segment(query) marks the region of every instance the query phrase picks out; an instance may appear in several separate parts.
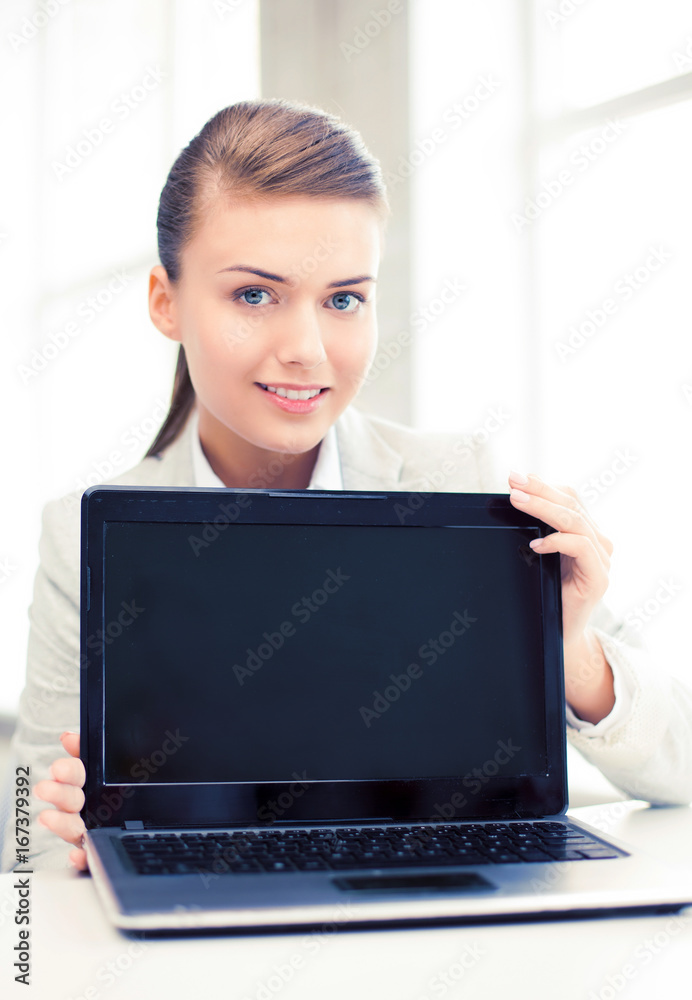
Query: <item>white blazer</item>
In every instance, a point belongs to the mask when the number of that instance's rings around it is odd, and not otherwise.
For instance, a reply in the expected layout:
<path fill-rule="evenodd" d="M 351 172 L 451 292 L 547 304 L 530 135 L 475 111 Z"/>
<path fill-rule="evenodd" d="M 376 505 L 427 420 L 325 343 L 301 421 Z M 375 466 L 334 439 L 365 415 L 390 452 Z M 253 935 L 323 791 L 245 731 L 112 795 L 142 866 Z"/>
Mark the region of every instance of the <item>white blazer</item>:
<path fill-rule="evenodd" d="M 12 750 L 15 766 L 30 766 L 32 785 L 48 775 L 50 763 L 63 753 L 58 737 L 65 730 L 79 731 L 80 519 L 81 489 L 45 504 L 39 550 L 40 557 L 29 614 L 30 622 L 26 678 Z M 648 662 L 646 655 L 602 605 L 591 620 L 617 677 L 625 676 L 633 693 L 630 710 L 623 722 L 604 735 L 568 726 L 569 741 L 611 781 L 631 796 L 660 804 L 686 804 L 692 800 L 692 691 Z M 344 488 L 400 491 L 501 492 L 506 489 L 493 480 L 487 449 L 463 434 L 425 433 L 347 408 L 335 424 Z M 119 485 L 194 486 L 191 440 L 192 421 L 188 421 L 176 440 L 160 455 L 149 458 L 106 482 Z M 45 805 L 32 796 L 31 861 L 35 868 L 66 867 L 69 847 L 34 819 Z M 11 817 L 6 826 L 1 868 L 8 871 L 14 862 Z"/>

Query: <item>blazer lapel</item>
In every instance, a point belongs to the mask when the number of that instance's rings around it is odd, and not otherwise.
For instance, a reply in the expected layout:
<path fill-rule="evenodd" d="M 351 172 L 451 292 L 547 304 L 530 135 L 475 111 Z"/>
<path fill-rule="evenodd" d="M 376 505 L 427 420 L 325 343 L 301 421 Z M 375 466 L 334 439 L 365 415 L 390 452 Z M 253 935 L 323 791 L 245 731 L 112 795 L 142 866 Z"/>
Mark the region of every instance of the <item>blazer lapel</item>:
<path fill-rule="evenodd" d="M 395 490 L 400 489 L 400 480 L 403 462 L 402 456 L 389 445 L 370 425 L 364 415 L 351 407 L 347 407 L 335 424 L 343 478 L 344 489 L 364 489 Z"/>
<path fill-rule="evenodd" d="M 175 486 L 183 486 L 194 485 L 194 475 L 192 455 L 192 437 L 194 421 L 188 419 L 179 434 L 163 453 L 155 456 L 148 460 L 157 463 L 153 468 L 159 472 L 158 478 Z"/>

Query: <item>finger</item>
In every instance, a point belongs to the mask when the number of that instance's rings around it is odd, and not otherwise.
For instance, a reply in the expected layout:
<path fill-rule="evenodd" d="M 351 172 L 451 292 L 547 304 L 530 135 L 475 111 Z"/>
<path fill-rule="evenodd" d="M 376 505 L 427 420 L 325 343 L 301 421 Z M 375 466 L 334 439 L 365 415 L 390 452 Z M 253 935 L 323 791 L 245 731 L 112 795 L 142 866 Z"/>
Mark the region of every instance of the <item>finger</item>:
<path fill-rule="evenodd" d="M 85 832 L 84 822 L 78 814 L 66 813 L 51 809 L 41 811 L 38 816 L 39 822 L 62 839 L 76 846 L 81 848 L 82 837 Z"/>
<path fill-rule="evenodd" d="M 74 757 L 79 757 L 80 753 L 80 733 L 68 732 L 63 733 L 60 737 L 61 743 L 67 753 Z"/>
<path fill-rule="evenodd" d="M 573 498 L 579 504 L 584 515 L 591 525 L 597 538 L 609 557 L 613 555 L 613 544 L 611 540 L 601 532 L 593 518 L 588 507 L 576 490 L 569 486 L 564 485 L 560 485 L 558 489 Z"/>
<path fill-rule="evenodd" d="M 577 586 L 581 581 L 582 589 L 586 591 L 583 596 L 595 596 L 602 597 L 608 587 L 608 574 L 598 553 L 591 540 L 584 535 L 568 534 L 557 532 L 532 541 L 529 546 L 538 554 L 558 553 L 572 557 L 575 561 L 576 576 Z"/>
<path fill-rule="evenodd" d="M 582 510 L 572 503 L 566 497 L 566 503 L 562 503 L 559 494 L 554 488 L 546 489 L 544 484 L 538 489 L 532 484 L 533 489 L 529 492 L 529 487 L 513 488 L 510 492 L 510 500 L 522 509 L 530 510 L 536 516 L 559 531 L 580 534 L 593 534 Z"/>
<path fill-rule="evenodd" d="M 583 511 L 575 506 L 567 507 L 543 496 L 536 494 L 530 494 L 522 489 L 513 488 L 510 493 L 510 500 L 516 508 L 528 511 L 552 527 L 565 534 L 582 535 L 590 539 L 604 566 L 609 569 L 610 559 L 608 553 L 597 537 Z M 552 488 L 548 488 L 554 497 L 557 492 Z"/>
<path fill-rule="evenodd" d="M 78 813 L 82 809 L 85 799 L 81 787 L 47 780 L 42 780 L 35 785 L 34 790 L 35 796 L 41 800 L 54 805 L 59 810 L 71 813 Z"/>
<path fill-rule="evenodd" d="M 570 486 L 553 487 L 546 483 L 539 477 L 534 474 L 525 475 L 515 472 L 511 472 L 509 482 L 526 494 L 540 497 L 580 516 L 582 524 L 589 529 L 595 543 L 602 547 L 604 561 L 609 559 L 612 554 L 613 548 L 612 544 L 606 536 L 602 534 L 576 491 Z M 559 525 L 545 519 L 552 526 L 564 531 L 576 531 L 577 529 L 570 526 L 570 518 L 569 513 L 563 513 L 563 519 Z"/>
<path fill-rule="evenodd" d="M 519 487 L 521 491 L 531 496 L 538 497 L 564 508 L 569 512 L 573 512 L 581 516 L 584 521 L 588 520 L 595 529 L 593 522 L 575 491 L 569 487 L 565 488 L 552 486 L 534 474 L 529 474 L 526 478 L 524 484 Z M 567 523 L 563 530 L 570 530 Z"/>
<path fill-rule="evenodd" d="M 76 848 L 69 852 L 68 858 L 77 870 L 83 871 L 88 869 L 87 859 L 85 850 L 81 848 Z"/>
<path fill-rule="evenodd" d="M 58 782 L 62 782 L 80 787 L 83 786 L 86 778 L 84 765 L 80 759 L 70 758 L 59 758 L 50 765 L 49 772 L 52 778 Z"/>

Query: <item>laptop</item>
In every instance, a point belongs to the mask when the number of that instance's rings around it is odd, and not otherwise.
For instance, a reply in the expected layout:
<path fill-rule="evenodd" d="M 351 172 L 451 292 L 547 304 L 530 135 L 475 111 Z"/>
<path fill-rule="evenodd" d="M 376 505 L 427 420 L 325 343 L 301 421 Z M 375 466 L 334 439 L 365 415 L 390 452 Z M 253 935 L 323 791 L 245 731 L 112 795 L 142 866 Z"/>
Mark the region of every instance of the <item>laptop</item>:
<path fill-rule="evenodd" d="M 677 909 L 692 901 L 691 881 L 568 817 L 559 555 L 535 556 L 528 543 L 553 529 L 512 507 L 506 494 L 336 492 L 96 486 L 83 493 L 81 512 L 81 748 L 85 768 L 85 846 L 92 877 L 113 925 L 125 930 L 161 932 L 221 928 L 254 930 L 467 921 Z"/>

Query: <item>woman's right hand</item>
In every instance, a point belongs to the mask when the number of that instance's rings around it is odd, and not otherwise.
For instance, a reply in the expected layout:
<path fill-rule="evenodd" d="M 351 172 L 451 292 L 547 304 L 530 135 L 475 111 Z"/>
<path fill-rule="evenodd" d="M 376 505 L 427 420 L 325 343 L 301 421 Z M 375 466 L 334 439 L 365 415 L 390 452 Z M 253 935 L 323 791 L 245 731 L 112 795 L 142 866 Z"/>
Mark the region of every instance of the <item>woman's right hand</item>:
<path fill-rule="evenodd" d="M 65 732 L 60 738 L 63 747 L 70 757 L 56 759 L 50 767 L 50 773 L 53 780 L 42 780 L 35 785 L 33 791 L 38 798 L 54 805 L 56 809 L 46 809 L 39 814 L 39 821 L 58 836 L 76 847 L 69 853 L 69 859 L 78 870 L 87 870 L 86 853 L 82 846 L 82 836 L 85 831 L 85 825 L 79 813 L 85 801 L 82 789 L 85 782 L 85 768 L 79 756 L 80 750 L 80 737 L 78 733 Z"/>

